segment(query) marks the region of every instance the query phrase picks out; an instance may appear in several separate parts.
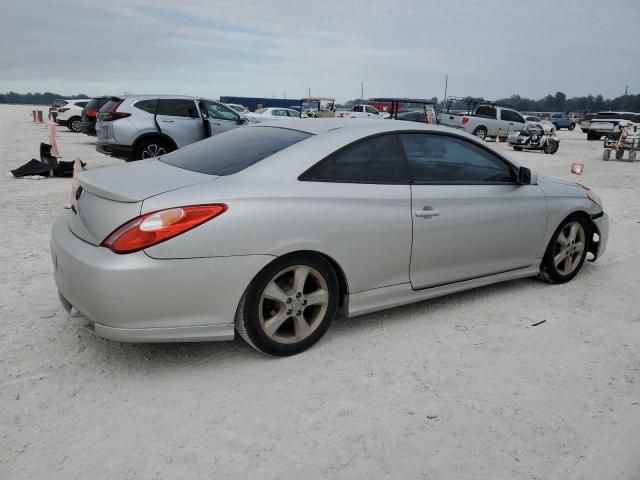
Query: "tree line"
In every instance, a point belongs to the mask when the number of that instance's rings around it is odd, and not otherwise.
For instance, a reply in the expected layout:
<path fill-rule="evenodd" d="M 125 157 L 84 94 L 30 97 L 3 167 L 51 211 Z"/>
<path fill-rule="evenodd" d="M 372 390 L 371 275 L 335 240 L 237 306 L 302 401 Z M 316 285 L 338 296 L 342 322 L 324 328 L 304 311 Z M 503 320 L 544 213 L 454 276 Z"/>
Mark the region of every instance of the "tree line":
<path fill-rule="evenodd" d="M 527 98 L 516 95 L 496 100 L 494 102 L 506 105 L 523 112 L 594 112 L 607 110 L 640 112 L 640 94 L 623 95 L 612 99 L 606 99 L 601 95 L 592 95 L 568 98 L 564 92 L 556 92 L 555 95 L 549 94 L 542 98 L 537 100 Z M 0 95 L 0 104 L 21 104 L 48 105 L 58 98 L 82 99 L 91 98 L 84 94 L 66 96 L 51 92 L 22 94 L 11 91 Z M 353 99 L 343 103 L 343 107 L 350 107 L 356 104 L 363 103 L 363 99 Z M 465 102 L 457 102 L 451 105 L 451 109 L 462 109 L 466 107 Z M 445 102 L 440 101 L 439 108 L 446 108 Z M 468 101 L 486 101 L 483 99 L 474 99 L 469 97 Z M 438 103 L 438 97 L 432 97 L 433 102 Z"/>
<path fill-rule="evenodd" d="M 542 98 L 537 100 L 526 98 L 516 94 L 509 97 L 493 100 L 492 102 L 508 106 L 523 112 L 573 112 L 582 113 L 602 111 L 623 111 L 640 112 L 640 94 L 623 95 L 612 99 L 606 99 L 601 95 L 592 95 L 568 98 L 564 92 L 556 92 L 555 95 L 549 94 Z M 470 106 L 490 101 L 482 98 L 467 97 L 463 100 L 454 102 L 449 106 L 434 96 L 431 100 L 438 104 L 438 108 L 442 109 L 463 110 Z M 344 102 L 343 107 L 350 107 L 356 104 L 367 103 L 361 99 L 355 99 Z"/>
<path fill-rule="evenodd" d="M 22 94 L 11 91 L 7 93 L 0 93 L 0 104 L 18 104 L 41 105 L 50 105 L 57 99 L 63 98 L 74 99 L 85 99 L 90 98 L 89 96 L 82 94 L 71 96 L 60 95 L 60 94 L 50 92 L 38 93 L 30 93 Z"/>

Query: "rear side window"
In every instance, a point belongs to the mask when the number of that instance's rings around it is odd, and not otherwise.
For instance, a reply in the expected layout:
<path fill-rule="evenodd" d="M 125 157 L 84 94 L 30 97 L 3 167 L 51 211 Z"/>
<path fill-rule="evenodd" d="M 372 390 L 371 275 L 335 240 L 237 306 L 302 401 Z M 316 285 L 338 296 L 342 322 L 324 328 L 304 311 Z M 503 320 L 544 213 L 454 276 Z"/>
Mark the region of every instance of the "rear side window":
<path fill-rule="evenodd" d="M 513 183 L 513 173 L 510 167 L 503 161 L 488 151 L 463 139 L 445 135 L 411 133 L 398 135 L 405 151 L 412 177 L 416 183 L 447 183 L 451 184 L 478 183 Z"/>
<path fill-rule="evenodd" d="M 134 106 L 139 109 L 144 111 L 148 113 L 155 114 L 156 111 L 157 99 L 152 99 L 148 100 L 144 100 L 136 102 Z"/>
<path fill-rule="evenodd" d="M 491 118 L 495 118 L 497 117 L 496 110 L 494 107 L 490 106 L 481 106 L 477 108 L 476 113 L 477 116 L 481 116 Z"/>
<path fill-rule="evenodd" d="M 75 102 L 76 106 L 81 107 L 85 107 L 90 102 L 88 101 L 82 101 L 80 102 Z"/>
<path fill-rule="evenodd" d="M 366 183 L 404 183 L 409 181 L 409 175 L 402 149 L 396 137 L 390 134 L 371 138 L 353 144 L 334 154 L 317 164 L 302 175 L 300 180 L 315 181 Z"/>
<path fill-rule="evenodd" d="M 161 115 L 192 118 L 198 118 L 198 115 L 194 100 L 178 99 L 158 99 L 158 106 L 157 115 Z"/>
<path fill-rule="evenodd" d="M 161 157 L 160 161 L 180 168 L 205 174 L 221 176 L 234 174 L 296 143 L 309 138 L 311 134 L 294 130 L 274 127 L 241 127 L 193 144 Z"/>

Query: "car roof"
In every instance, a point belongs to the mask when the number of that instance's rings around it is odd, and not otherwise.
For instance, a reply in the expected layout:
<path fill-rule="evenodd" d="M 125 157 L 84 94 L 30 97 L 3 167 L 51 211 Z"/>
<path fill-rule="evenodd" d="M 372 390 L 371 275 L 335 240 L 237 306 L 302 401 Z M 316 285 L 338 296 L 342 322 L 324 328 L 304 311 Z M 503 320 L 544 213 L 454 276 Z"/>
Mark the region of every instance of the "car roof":
<path fill-rule="evenodd" d="M 206 97 L 200 96 L 172 95 L 165 95 L 167 94 L 159 95 L 151 95 L 147 94 L 143 95 L 139 95 L 127 94 L 128 95 L 118 96 L 115 97 L 122 98 L 129 100 L 134 99 L 174 99 L 197 100 L 206 100 L 213 101 L 217 103 L 222 103 L 218 101 L 210 99 Z"/>
<path fill-rule="evenodd" d="M 321 134 L 326 132 L 345 129 L 352 131 L 356 130 L 364 136 L 384 132 L 417 130 L 426 130 L 437 131 L 460 134 L 465 133 L 446 127 L 398 120 L 376 119 L 326 118 L 314 119 L 291 119 L 279 121 L 277 125 L 273 124 L 258 124 L 249 126 L 249 128 L 274 127 L 277 128 L 287 128 L 304 132 L 315 135 Z"/>

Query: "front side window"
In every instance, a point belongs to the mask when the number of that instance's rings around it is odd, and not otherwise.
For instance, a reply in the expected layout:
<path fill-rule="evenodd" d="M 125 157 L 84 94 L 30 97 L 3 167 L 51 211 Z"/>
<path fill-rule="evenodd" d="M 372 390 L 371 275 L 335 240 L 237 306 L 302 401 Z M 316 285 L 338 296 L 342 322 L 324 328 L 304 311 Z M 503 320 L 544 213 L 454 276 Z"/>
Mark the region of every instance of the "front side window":
<path fill-rule="evenodd" d="M 334 154 L 317 164 L 302 175 L 301 180 L 367 183 L 402 183 L 410 181 L 405 159 L 400 145 L 396 137 L 390 134 L 371 138 L 353 144 Z"/>
<path fill-rule="evenodd" d="M 157 115 L 173 116 L 177 117 L 198 118 L 195 102 L 193 100 L 181 99 L 159 99 L 158 102 Z"/>
<path fill-rule="evenodd" d="M 285 110 L 273 110 L 272 113 L 272 115 L 277 116 L 281 116 L 279 117 L 286 116 L 287 116 L 287 114 Z"/>
<path fill-rule="evenodd" d="M 208 117 L 213 119 L 224 120 L 239 121 L 239 116 L 232 109 L 224 105 L 212 101 L 206 100 L 202 100 L 201 104 L 204 108 Z"/>
<path fill-rule="evenodd" d="M 366 106 L 368 107 L 365 107 L 367 113 L 375 114 L 379 114 L 377 113 L 379 112 L 372 107 L 370 106 Z"/>
<path fill-rule="evenodd" d="M 413 181 L 417 183 L 512 183 L 514 179 L 513 171 L 504 161 L 483 148 L 463 139 L 445 135 L 415 133 L 399 134 L 400 140 L 405 152 Z"/>
<path fill-rule="evenodd" d="M 298 111 L 294 110 L 287 110 L 288 116 L 290 117 L 294 117 L 298 118 L 300 117 L 300 113 Z"/>

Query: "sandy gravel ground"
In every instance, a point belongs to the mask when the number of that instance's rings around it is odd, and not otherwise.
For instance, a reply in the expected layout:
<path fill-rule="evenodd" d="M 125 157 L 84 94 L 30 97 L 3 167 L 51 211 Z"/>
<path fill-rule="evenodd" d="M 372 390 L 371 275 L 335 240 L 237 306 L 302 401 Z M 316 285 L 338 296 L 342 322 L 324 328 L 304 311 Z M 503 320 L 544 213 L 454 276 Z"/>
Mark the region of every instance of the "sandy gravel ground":
<path fill-rule="evenodd" d="M 640 471 L 640 164 L 601 161 L 601 142 L 588 142 L 580 131 L 560 132 L 562 143 L 556 156 L 524 152 L 515 158 L 545 174 L 570 179 L 569 163 L 582 160 L 587 166 L 580 180 L 602 196 L 612 221 L 608 253 L 567 285 L 551 286 L 532 280 L 515 281 L 362 317 L 337 321 L 318 345 L 300 356 L 283 359 L 266 358 L 240 342 L 200 344 L 134 345 L 103 341 L 82 330 L 83 319 L 69 317 L 58 303 L 48 246 L 50 226 L 69 198 L 70 179 L 18 180 L 1 175 L 0 284 L 0 479 L 321 479 L 613 479 L 638 480 Z M 0 110 L 0 166 L 3 172 L 37 156 L 39 142 L 46 139 L 47 129 L 30 123 L 30 107 L 1 105 Z M 93 151 L 92 138 L 60 129 L 59 146 L 66 160 L 78 156 L 95 168 L 117 163 Z"/>

